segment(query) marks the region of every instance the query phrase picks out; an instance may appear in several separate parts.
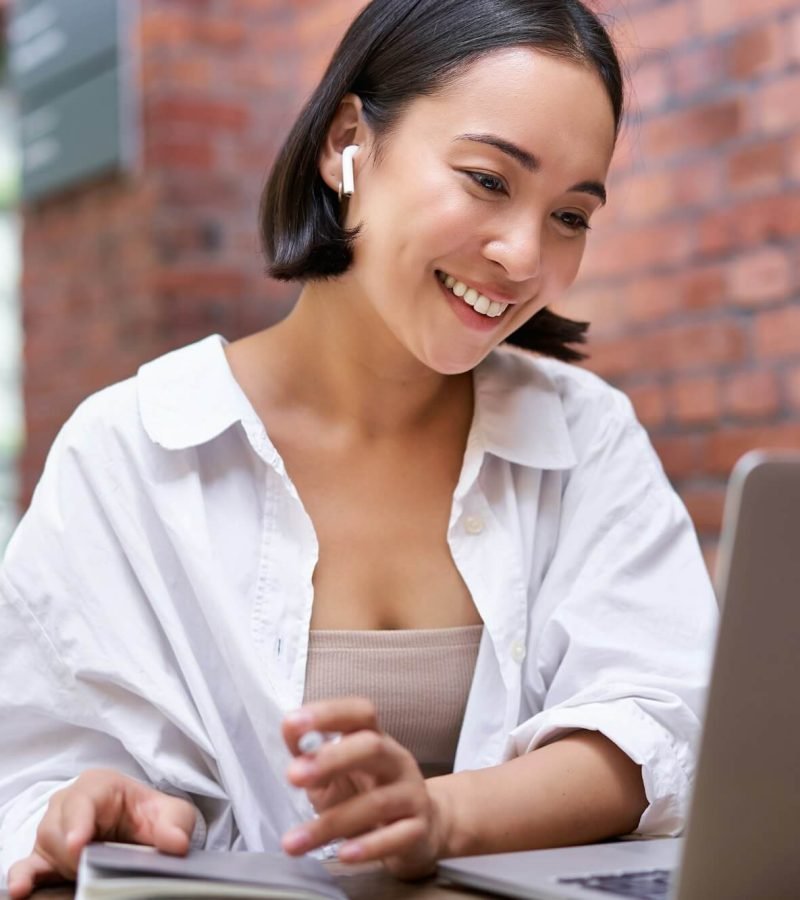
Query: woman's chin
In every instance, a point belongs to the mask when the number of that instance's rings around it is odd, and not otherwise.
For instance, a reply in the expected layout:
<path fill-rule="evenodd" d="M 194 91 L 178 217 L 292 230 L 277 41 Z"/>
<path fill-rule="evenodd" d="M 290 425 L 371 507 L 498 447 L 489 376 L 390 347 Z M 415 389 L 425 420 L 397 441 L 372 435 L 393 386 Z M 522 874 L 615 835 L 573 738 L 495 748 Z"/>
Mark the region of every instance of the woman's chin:
<path fill-rule="evenodd" d="M 431 369 L 441 375 L 450 376 L 463 374 L 476 368 L 491 351 L 493 346 L 487 347 L 483 346 L 480 350 L 474 349 L 469 352 L 453 353 L 452 348 L 448 351 L 439 353 L 429 353 L 423 361 Z"/>

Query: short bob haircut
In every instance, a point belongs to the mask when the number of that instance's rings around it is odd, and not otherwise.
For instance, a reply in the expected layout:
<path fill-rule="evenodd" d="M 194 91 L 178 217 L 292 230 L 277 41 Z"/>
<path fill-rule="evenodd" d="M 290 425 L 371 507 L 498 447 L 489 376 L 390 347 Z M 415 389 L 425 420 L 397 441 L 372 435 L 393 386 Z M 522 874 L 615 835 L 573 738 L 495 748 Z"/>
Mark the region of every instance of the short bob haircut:
<path fill-rule="evenodd" d="M 359 229 L 345 230 L 340 221 L 338 199 L 319 174 L 318 161 L 331 124 L 344 96 L 352 92 L 361 98 L 365 119 L 380 144 L 406 107 L 417 97 L 433 95 L 457 78 L 475 59 L 503 48 L 526 46 L 593 68 L 603 80 L 612 105 L 617 135 L 623 118 L 624 91 L 621 67 L 611 40 L 599 18 L 579 0 L 373 0 L 357 16 L 337 48 L 323 78 L 299 116 L 277 158 L 261 197 L 260 230 L 269 273 L 277 279 L 301 282 L 331 278 L 345 273 L 353 262 L 353 244 Z M 544 308 L 508 338 L 508 343 L 571 362 L 586 356 L 572 345 L 585 343 L 588 323 L 569 320 Z"/>

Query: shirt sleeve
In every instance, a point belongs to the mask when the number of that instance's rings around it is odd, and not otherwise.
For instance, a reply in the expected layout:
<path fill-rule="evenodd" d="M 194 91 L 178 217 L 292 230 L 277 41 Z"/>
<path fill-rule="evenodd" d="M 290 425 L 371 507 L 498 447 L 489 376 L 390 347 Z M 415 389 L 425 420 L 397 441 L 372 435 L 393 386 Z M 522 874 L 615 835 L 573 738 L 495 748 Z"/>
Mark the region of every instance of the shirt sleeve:
<path fill-rule="evenodd" d="M 197 802 L 207 785 L 209 798 L 222 795 L 209 776 L 209 765 L 189 736 L 191 711 L 180 704 L 173 680 L 160 678 L 158 635 L 142 626 L 146 603 L 107 513 L 114 490 L 97 435 L 92 433 L 91 417 L 79 412 L 57 438 L 30 507 L 10 543 L 0 571 L 0 633 L 3 637 L 0 674 L 0 883 L 6 878 L 9 867 L 31 851 L 37 828 L 51 797 L 88 768 L 109 768 L 194 802 L 199 814 L 193 840 L 198 846 L 205 837 L 205 822 Z M 131 611 L 140 606 L 139 619 Z M 192 763 L 195 775 L 186 775 Z"/>
<path fill-rule="evenodd" d="M 524 754 L 579 729 L 600 731 L 641 767 L 648 804 L 636 832 L 649 835 L 678 835 L 685 821 L 717 619 L 716 602 L 688 513 L 668 482 L 643 429 L 636 421 L 627 398 L 613 390 L 607 403 L 575 428 L 578 443 L 585 447 L 563 490 L 557 546 L 533 604 L 528 652 L 523 679 L 523 698 L 532 714 L 511 733 L 506 750 L 507 757 Z"/>

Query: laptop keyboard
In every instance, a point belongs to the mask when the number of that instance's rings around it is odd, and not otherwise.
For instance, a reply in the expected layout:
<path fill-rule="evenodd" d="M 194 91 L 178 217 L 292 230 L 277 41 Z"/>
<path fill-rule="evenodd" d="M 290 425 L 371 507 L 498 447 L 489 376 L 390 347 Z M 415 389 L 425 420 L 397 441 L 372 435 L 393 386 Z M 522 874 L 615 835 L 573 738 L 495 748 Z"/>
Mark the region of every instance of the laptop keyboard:
<path fill-rule="evenodd" d="M 559 878 L 559 883 L 577 885 L 585 889 L 640 900 L 663 900 L 669 896 L 669 878 L 671 873 L 667 870 L 659 869 L 646 871 L 629 872 L 612 875 L 601 875 L 585 877 Z"/>

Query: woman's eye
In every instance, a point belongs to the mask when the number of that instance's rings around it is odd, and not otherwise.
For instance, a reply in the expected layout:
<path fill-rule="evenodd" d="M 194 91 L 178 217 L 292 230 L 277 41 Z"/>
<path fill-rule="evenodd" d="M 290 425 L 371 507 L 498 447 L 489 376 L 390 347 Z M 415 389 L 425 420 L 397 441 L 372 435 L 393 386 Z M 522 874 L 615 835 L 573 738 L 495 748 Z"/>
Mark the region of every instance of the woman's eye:
<path fill-rule="evenodd" d="M 469 177 L 480 186 L 491 193 L 506 193 L 505 183 L 499 177 L 480 172 L 468 172 Z"/>
<path fill-rule="evenodd" d="M 564 225 L 570 230 L 574 232 L 589 231 L 591 227 L 585 217 L 576 213 L 566 212 L 556 213 L 556 219 Z"/>

